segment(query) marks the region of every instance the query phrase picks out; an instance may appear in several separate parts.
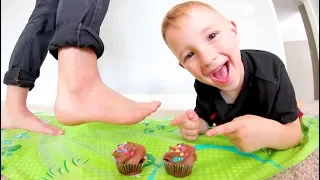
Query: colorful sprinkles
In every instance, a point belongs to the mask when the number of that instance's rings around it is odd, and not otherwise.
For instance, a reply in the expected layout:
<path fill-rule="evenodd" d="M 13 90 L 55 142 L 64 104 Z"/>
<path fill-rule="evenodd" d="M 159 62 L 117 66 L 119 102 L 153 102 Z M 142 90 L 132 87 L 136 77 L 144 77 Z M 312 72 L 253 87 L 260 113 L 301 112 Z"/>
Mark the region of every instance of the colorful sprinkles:
<path fill-rule="evenodd" d="M 129 151 L 126 147 L 127 143 L 125 142 L 121 144 L 119 144 L 117 145 L 117 149 L 113 152 L 122 152 L 126 155 L 130 155 L 132 158 L 135 154 L 135 152 L 133 151 Z M 144 157 L 145 161 L 147 158 L 145 155 Z"/>
<path fill-rule="evenodd" d="M 175 145 L 177 146 L 171 146 L 169 152 L 175 152 L 179 153 L 179 156 L 175 156 L 173 159 L 173 162 L 181 162 L 185 159 L 184 158 L 185 153 L 183 151 L 185 150 L 183 146 L 180 144 Z"/>
<path fill-rule="evenodd" d="M 116 148 L 115 152 L 124 152 L 125 154 L 129 154 L 128 150 L 126 148 L 127 143 L 125 142 L 121 144 L 118 144 L 117 146 L 117 150 Z M 134 155 L 134 151 L 133 153 L 132 157 Z"/>

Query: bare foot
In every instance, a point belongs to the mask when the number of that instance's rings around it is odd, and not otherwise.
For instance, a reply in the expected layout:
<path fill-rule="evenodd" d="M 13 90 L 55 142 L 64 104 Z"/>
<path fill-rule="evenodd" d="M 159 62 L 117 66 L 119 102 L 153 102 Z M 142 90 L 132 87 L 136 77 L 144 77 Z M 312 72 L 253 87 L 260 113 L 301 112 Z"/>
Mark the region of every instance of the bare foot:
<path fill-rule="evenodd" d="M 71 47 L 64 48 L 59 51 L 59 75 L 58 92 L 55 105 L 55 114 L 58 121 L 63 124 L 68 125 L 77 125 L 89 122 L 103 122 L 115 124 L 134 124 L 139 122 L 157 110 L 160 106 L 160 102 L 156 101 L 145 103 L 138 103 L 128 99 L 104 85 L 101 79 L 98 71 L 96 55 L 92 50 L 83 48 L 83 49 Z"/>
<path fill-rule="evenodd" d="M 47 124 L 41 120 L 28 110 L 26 103 L 26 97 L 29 89 L 15 86 L 8 86 L 7 97 L 6 104 L 5 102 L 4 108 L 1 115 L 1 129 L 21 129 L 34 132 L 57 136 L 63 134 L 64 132 L 63 130 L 53 126 Z"/>

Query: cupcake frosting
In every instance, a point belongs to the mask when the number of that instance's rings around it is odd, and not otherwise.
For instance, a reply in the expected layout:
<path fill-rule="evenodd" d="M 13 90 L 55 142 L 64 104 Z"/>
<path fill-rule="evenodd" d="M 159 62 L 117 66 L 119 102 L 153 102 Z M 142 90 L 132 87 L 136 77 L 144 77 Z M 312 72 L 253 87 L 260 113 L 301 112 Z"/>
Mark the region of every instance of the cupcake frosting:
<path fill-rule="evenodd" d="M 197 159 L 196 150 L 192 146 L 185 144 L 181 143 L 174 146 L 171 146 L 170 145 L 169 150 L 164 156 L 164 160 L 174 164 L 182 164 L 192 166 Z"/>
<path fill-rule="evenodd" d="M 112 155 L 114 156 L 117 163 L 138 164 L 139 164 L 143 162 L 143 161 L 147 159 L 146 156 L 146 149 L 141 145 L 134 143 L 130 142 L 126 142 L 122 144 L 120 144 L 118 145 L 116 150 L 114 151 Z"/>

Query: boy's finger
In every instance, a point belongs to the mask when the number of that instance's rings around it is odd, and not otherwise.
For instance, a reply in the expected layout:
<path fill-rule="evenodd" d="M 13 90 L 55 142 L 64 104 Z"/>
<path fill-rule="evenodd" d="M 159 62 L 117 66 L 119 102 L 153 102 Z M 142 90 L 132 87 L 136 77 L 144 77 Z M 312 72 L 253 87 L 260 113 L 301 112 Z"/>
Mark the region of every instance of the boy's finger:
<path fill-rule="evenodd" d="M 207 131 L 206 133 L 206 137 L 207 136 L 211 137 L 212 136 L 222 135 L 234 132 L 238 129 L 238 123 L 234 122 L 230 122 L 222 125 L 220 125 L 212 129 Z"/>
<path fill-rule="evenodd" d="M 188 130 L 184 129 L 186 130 L 181 131 L 182 134 L 186 136 L 197 136 L 198 134 L 197 130 Z"/>
<path fill-rule="evenodd" d="M 198 116 L 195 111 L 191 110 L 189 110 L 186 112 L 186 116 L 187 116 L 189 120 L 197 120 L 198 118 Z"/>
<path fill-rule="evenodd" d="M 230 132 L 232 133 L 228 133 L 224 134 L 224 136 L 231 140 L 235 140 L 239 139 L 238 133 L 236 132 Z"/>
<path fill-rule="evenodd" d="M 188 120 L 185 115 L 181 115 L 183 116 L 179 116 L 172 120 L 171 124 L 174 126 L 175 125 L 179 125 L 188 121 Z"/>
<path fill-rule="evenodd" d="M 186 113 L 187 118 L 190 120 L 194 119 L 195 115 L 195 112 L 191 110 L 188 110 Z"/>
<path fill-rule="evenodd" d="M 182 137 L 185 137 L 183 138 L 189 141 L 195 141 L 196 140 L 198 136 L 188 136 L 186 135 Z"/>
<path fill-rule="evenodd" d="M 184 124 L 184 128 L 188 130 L 195 130 L 199 128 L 199 123 L 195 123 L 197 122 L 190 120 Z"/>

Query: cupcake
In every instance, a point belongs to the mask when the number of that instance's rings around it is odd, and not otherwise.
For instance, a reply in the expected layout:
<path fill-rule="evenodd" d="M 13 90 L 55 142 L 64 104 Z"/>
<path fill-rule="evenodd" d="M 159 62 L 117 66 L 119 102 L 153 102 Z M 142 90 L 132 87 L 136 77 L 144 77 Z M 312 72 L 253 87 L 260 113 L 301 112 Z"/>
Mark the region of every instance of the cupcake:
<path fill-rule="evenodd" d="M 112 154 L 115 158 L 117 168 L 120 173 L 124 175 L 134 175 L 139 174 L 142 170 L 143 165 L 147 158 L 146 155 L 146 150 L 142 145 L 130 142 L 126 142 L 122 144 L 119 144 L 116 150 Z"/>
<path fill-rule="evenodd" d="M 190 175 L 192 171 L 193 165 L 194 163 L 197 159 L 196 151 L 193 146 L 181 143 L 176 145 L 169 148 L 169 152 L 166 153 L 163 158 L 165 168 L 167 173 L 175 177 L 185 177 Z"/>

